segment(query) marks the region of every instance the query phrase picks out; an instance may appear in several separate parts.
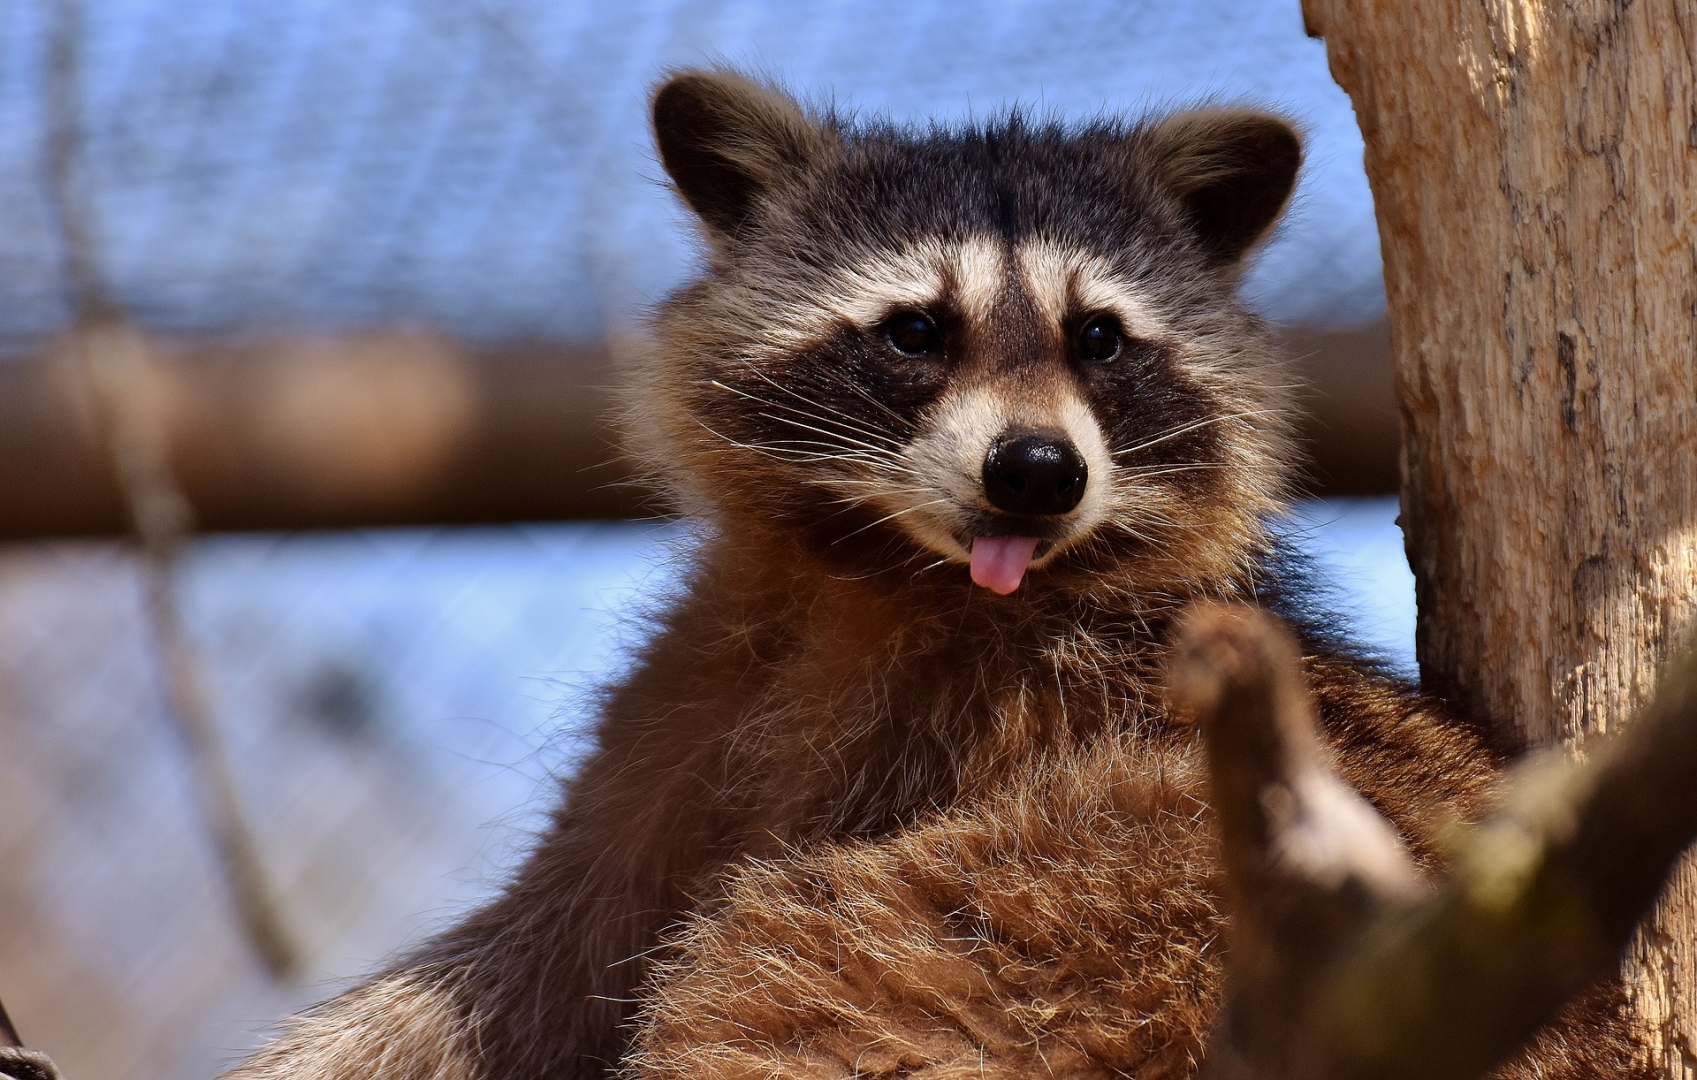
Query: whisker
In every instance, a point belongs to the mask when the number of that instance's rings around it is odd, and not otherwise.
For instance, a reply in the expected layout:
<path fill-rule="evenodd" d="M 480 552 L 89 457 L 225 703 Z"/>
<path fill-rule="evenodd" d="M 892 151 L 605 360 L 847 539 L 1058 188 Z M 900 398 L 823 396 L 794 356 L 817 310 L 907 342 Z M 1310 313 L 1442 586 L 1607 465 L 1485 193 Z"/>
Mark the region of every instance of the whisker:
<path fill-rule="evenodd" d="M 1139 452 L 1169 440 L 1210 425 L 1233 420 L 1272 415 L 1271 410 L 1252 410 L 1240 412 L 1224 414 L 1195 421 L 1157 436 L 1137 445 L 1114 451 L 1112 456 L 1117 457 Z"/>
<path fill-rule="evenodd" d="M 856 449 L 841 449 L 836 444 L 807 440 L 787 440 L 779 443 L 761 444 L 772 450 L 793 455 L 807 455 L 809 459 L 824 461 L 829 460 L 862 463 L 887 472 L 917 476 L 917 471 L 902 461 Z M 815 446 L 823 449 L 807 449 Z"/>
<path fill-rule="evenodd" d="M 1120 474 L 1127 479 L 1141 479 L 1194 471 L 1199 471 L 1230 468 L 1227 463 L 1217 462 L 1200 462 L 1195 463 L 1160 466 L 1121 467 Z"/>
<path fill-rule="evenodd" d="M 850 494 L 844 494 L 828 501 L 834 504 L 847 508 L 865 505 L 868 501 L 866 497 Z M 926 488 L 890 489 L 888 494 L 908 494 L 913 495 L 930 493 L 931 489 Z"/>
<path fill-rule="evenodd" d="M 866 425 L 772 401 L 716 380 L 711 380 L 709 384 L 777 412 L 760 412 L 758 416 L 822 436 L 833 441 L 833 445 L 852 445 L 873 453 L 895 457 L 904 449 L 903 444 L 889 433 Z M 801 402 L 817 407 L 815 403 L 792 393 Z M 769 378 L 759 375 L 769 383 Z"/>
<path fill-rule="evenodd" d="M 886 404 L 878 400 L 851 379 L 844 378 L 841 383 L 857 395 L 898 421 L 906 424 L 906 419 Z M 819 404 L 803 396 L 794 388 L 779 383 L 764 371 L 755 371 L 755 375 L 766 383 L 811 407 L 818 408 Z M 879 431 L 882 434 L 893 437 L 891 433 Z"/>
<path fill-rule="evenodd" d="M 838 539 L 832 543 L 840 543 L 879 525 L 906 515 L 932 506 L 947 504 L 949 500 L 945 498 L 936 498 L 901 509 L 878 519 Z"/>
<path fill-rule="evenodd" d="M 804 486 L 838 487 L 847 486 L 867 486 L 876 487 L 880 493 L 893 495 L 902 494 L 920 494 L 933 491 L 930 487 L 917 487 L 895 488 L 887 487 L 884 480 L 840 479 L 825 478 L 802 481 Z"/>
<path fill-rule="evenodd" d="M 909 423 L 909 419 L 896 411 L 884 402 L 880 401 L 863 387 L 851 380 L 846 379 L 842 382 L 854 393 L 858 396 L 905 426 Z"/>
<path fill-rule="evenodd" d="M 904 476 L 918 478 L 920 473 L 904 463 L 885 457 L 872 455 L 860 450 L 842 450 L 835 443 L 804 441 L 792 441 L 787 443 L 759 444 L 745 442 L 719 432 L 703 421 L 697 420 L 698 425 L 732 447 L 753 452 L 767 457 L 792 463 L 809 464 L 833 462 L 852 463 L 880 471 L 894 477 Z M 817 446 L 824 449 L 809 449 Z"/>
<path fill-rule="evenodd" d="M 819 411 L 820 405 L 774 382 L 763 373 L 756 371 L 755 375 L 809 407 L 805 409 L 768 399 L 717 380 L 711 380 L 709 384 L 767 408 L 779 410 L 871 440 L 889 444 L 878 449 L 886 451 L 900 448 L 902 442 L 887 431 L 837 415 L 827 415 Z M 761 414 L 770 419 L 792 422 L 789 418 Z"/>
<path fill-rule="evenodd" d="M 720 432 L 704 421 L 697 419 L 696 424 L 731 447 L 751 452 L 777 460 L 795 463 L 854 462 L 897 475 L 914 473 L 910 468 L 889 460 L 865 456 L 863 451 L 838 449 L 834 443 L 762 444 L 748 443 Z M 807 445 L 826 447 L 825 451 L 798 448 Z"/>
<path fill-rule="evenodd" d="M 894 451 L 887 447 L 883 447 L 821 428 L 815 427 L 791 417 L 762 412 L 759 416 L 824 436 L 842 439 L 846 443 L 873 452 L 894 456 Z"/>
<path fill-rule="evenodd" d="M 954 556 L 944 555 L 918 568 L 913 572 L 916 574 L 921 574 L 954 561 Z"/>

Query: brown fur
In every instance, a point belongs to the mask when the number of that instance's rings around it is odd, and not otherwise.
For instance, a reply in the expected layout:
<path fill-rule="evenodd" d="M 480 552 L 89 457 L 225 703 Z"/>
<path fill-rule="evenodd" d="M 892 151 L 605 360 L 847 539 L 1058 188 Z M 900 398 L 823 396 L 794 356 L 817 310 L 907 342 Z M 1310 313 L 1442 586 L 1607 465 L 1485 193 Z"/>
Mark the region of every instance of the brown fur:
<path fill-rule="evenodd" d="M 1155 737 L 1106 739 L 1042 763 L 982 799 L 880 842 L 829 845 L 739 870 L 721 903 L 676 934 L 674 955 L 656 974 L 627 1069 L 640 1080 L 836 1080 L 843 1077 L 949 1080 L 1039 1076 L 1168 1080 L 1193 1077 L 1219 1007 L 1227 921 L 1218 907 L 1221 884 L 1200 748 L 1187 730 Z M 1434 833 L 1448 820 L 1479 813 L 1494 774 L 1476 745 L 1426 716 L 1423 706 L 1324 658 L 1309 661 L 1339 765 L 1434 865 Z M 1648 1076 L 1636 1063 L 1617 988 L 1610 986 L 1573 1007 L 1520 1058 L 1497 1074 L 1501 1080 Z"/>
<path fill-rule="evenodd" d="M 596 741 L 537 849 L 499 898 L 377 979 L 306 1018 L 230 1080 L 597 1078 L 623 1057 L 637 993 L 658 957 L 665 963 L 638 1038 L 640 1073 L 730 1076 L 1053 1066 L 1082 1074 L 1148 1063 L 1178 1075 L 1191 1068 L 1217 980 L 1213 858 L 1188 735 L 1167 721 L 1158 682 L 1171 618 L 1190 599 L 1279 596 L 1266 521 L 1287 495 L 1291 404 L 1265 328 L 1234 299 L 1244 256 L 1273 223 L 1293 183 L 1300 143 L 1285 123 L 1263 114 L 1222 109 L 1072 130 L 1009 118 L 982 128 L 923 133 L 807 115 L 786 97 L 728 74 L 687 73 L 660 88 L 654 107 L 663 160 L 706 227 L 707 273 L 664 305 L 628 425 L 658 478 L 700 522 L 705 535 L 687 584 L 622 682 L 605 695 Z M 1490 768 L 1475 740 L 1311 634 L 1315 679 L 1345 772 L 1420 842 L 1432 813 L 1476 814 Z M 1076 511 L 1033 520 L 991 508 L 978 475 L 988 442 L 1015 428 L 1061 432 L 1090 460 L 1090 489 Z M 974 536 L 1040 539 L 1025 585 L 1007 597 L 971 585 L 965 564 Z M 947 347 L 901 356 L 879 327 L 896 310 L 933 314 Z M 1124 345 L 1112 363 L 1084 362 L 1072 335 L 1107 311 Z M 661 936 L 691 911 L 709 912 L 667 947 Z"/>
<path fill-rule="evenodd" d="M 474 1048 L 477 1037 L 427 970 L 383 979 L 340 998 L 335 1009 L 299 1020 L 287 1039 L 258 1052 L 236 1075 L 259 1078 L 368 1076 L 392 1080 L 468 1080 L 480 1076 Z"/>

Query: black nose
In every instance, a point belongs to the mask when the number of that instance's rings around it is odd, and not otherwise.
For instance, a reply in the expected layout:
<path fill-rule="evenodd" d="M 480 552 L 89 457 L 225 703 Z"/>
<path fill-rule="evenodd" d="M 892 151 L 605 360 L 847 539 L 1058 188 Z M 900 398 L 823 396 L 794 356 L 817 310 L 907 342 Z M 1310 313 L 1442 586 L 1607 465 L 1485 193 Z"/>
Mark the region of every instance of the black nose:
<path fill-rule="evenodd" d="M 997 441 L 985 460 L 982 475 L 986 496 L 995 507 L 1009 513 L 1032 515 L 1055 515 L 1067 513 L 1077 506 L 1084 494 L 1087 478 L 1087 465 L 1070 441 L 1062 437 L 1040 434 L 1029 434 Z"/>

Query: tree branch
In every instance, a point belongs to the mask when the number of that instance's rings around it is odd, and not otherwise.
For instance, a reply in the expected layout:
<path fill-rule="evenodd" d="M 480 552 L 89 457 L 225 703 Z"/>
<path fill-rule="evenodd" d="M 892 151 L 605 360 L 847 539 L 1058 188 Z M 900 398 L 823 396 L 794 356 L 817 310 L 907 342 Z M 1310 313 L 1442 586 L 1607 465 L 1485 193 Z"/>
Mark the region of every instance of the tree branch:
<path fill-rule="evenodd" d="M 1652 905 L 1697 826 L 1697 657 L 1685 653 L 1666 673 L 1655 701 L 1626 732 L 1582 765 L 1547 755 L 1519 771 L 1503 809 L 1457 842 L 1452 876 L 1435 891 L 1421 885 L 1412 861 L 1385 820 L 1328 769 L 1290 634 L 1263 613 L 1210 605 L 1189 614 L 1171 670 L 1173 700 L 1198 719 L 1205 739 L 1233 918 L 1227 1004 L 1211 1046 L 1208 1074 L 1213 1080 L 1474 1080 L 1509 1058 L 1572 997 L 1617 969 L 1632 929 Z"/>
<path fill-rule="evenodd" d="M 98 262 L 93 207 L 83 198 L 77 170 L 85 141 L 81 97 L 81 0 L 50 0 L 51 31 L 48 82 L 49 194 L 65 249 L 66 271 L 76 324 L 69 347 L 93 400 L 98 424 L 132 519 L 146 577 L 149 616 L 160 653 L 169 714 L 187 747 L 203 814 L 245 931 L 265 967 L 277 978 L 296 971 L 299 959 L 242 811 L 238 791 L 210 709 L 199 664 L 182 625 L 174 585 L 178 556 L 193 534 L 193 513 L 172 472 L 156 400 L 154 365 L 146 342 L 107 287 Z"/>

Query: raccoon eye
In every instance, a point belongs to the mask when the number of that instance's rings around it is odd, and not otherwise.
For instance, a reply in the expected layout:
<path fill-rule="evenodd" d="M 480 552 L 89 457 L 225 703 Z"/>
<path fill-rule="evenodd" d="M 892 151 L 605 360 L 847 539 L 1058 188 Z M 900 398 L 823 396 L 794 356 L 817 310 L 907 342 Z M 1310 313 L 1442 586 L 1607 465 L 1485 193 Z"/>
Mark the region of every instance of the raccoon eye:
<path fill-rule="evenodd" d="M 885 339 L 898 351 L 908 356 L 918 356 L 942 352 L 942 335 L 934 320 L 922 312 L 912 311 L 903 311 L 895 314 L 886 321 L 883 327 Z"/>
<path fill-rule="evenodd" d="M 1111 361 L 1120 355 L 1124 345 L 1123 335 L 1117 320 L 1109 316 L 1096 316 L 1087 321 L 1079 330 L 1077 336 L 1077 351 L 1084 360 L 1100 363 Z"/>

